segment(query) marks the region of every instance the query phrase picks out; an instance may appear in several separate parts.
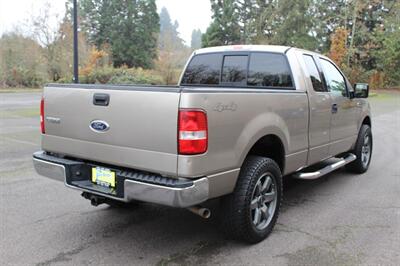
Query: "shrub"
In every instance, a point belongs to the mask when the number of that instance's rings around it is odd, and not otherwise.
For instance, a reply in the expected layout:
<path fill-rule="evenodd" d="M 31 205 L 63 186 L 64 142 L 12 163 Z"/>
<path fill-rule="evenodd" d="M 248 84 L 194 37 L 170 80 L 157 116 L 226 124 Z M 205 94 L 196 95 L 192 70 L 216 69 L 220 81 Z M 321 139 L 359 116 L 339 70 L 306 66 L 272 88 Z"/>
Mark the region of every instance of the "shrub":
<path fill-rule="evenodd" d="M 149 84 L 156 85 L 165 84 L 162 77 L 156 71 L 150 70 L 144 70 L 140 68 L 130 68 L 124 67 L 118 68 L 114 68 L 109 66 L 94 68 L 89 71 L 85 71 L 85 73 L 80 75 L 79 78 L 80 83 L 87 84 L 93 84 L 97 83 L 104 84 Z M 58 82 L 67 83 L 73 80 L 68 78 L 66 79 L 62 79 Z"/>
<path fill-rule="evenodd" d="M 98 68 L 94 70 L 91 74 L 93 80 L 95 80 L 95 83 L 99 83 L 104 84 L 109 82 L 115 74 L 115 69 L 111 67 L 104 67 L 102 68 Z"/>
<path fill-rule="evenodd" d="M 149 84 L 156 85 L 163 84 L 163 79 L 157 74 L 153 71 L 149 70 L 144 70 L 140 68 L 134 69 L 136 68 L 129 68 L 131 69 L 125 68 L 121 68 L 115 69 L 115 72 L 113 76 L 109 81 L 108 83 L 113 84 Z"/>
<path fill-rule="evenodd" d="M 40 87 L 47 81 L 48 77 L 46 61 L 42 54 L 43 54 L 43 48 L 34 40 L 28 37 L 25 37 L 19 33 L 13 32 L 15 33 L 7 33 L 0 36 L 0 85 L 7 87 Z"/>
<path fill-rule="evenodd" d="M 110 61 L 108 57 L 108 53 L 107 52 L 103 50 L 99 50 L 93 47 L 91 51 L 88 59 L 85 65 L 80 69 L 79 74 L 84 76 L 88 76 L 89 75 L 98 68 L 102 68 L 110 64 Z"/>
<path fill-rule="evenodd" d="M 369 79 L 369 84 L 371 89 L 377 89 L 384 88 L 386 84 L 386 78 L 384 73 L 379 71 L 374 71 L 371 75 Z"/>
<path fill-rule="evenodd" d="M 73 81 L 73 77 L 69 75 L 68 76 L 60 78 L 57 82 L 58 83 L 72 83 Z"/>
<path fill-rule="evenodd" d="M 45 78 L 38 74 L 35 70 L 36 69 L 27 69 L 19 67 L 15 67 L 6 73 L 4 82 L 6 86 L 15 87 L 19 86 L 28 87 L 39 87 L 43 85 L 46 81 Z"/>

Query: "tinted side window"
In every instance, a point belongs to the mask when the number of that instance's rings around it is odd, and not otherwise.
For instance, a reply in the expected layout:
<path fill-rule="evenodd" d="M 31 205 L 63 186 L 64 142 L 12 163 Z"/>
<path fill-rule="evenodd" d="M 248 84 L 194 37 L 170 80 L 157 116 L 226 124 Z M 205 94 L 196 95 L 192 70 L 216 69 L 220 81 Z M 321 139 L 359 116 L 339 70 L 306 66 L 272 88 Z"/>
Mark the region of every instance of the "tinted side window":
<path fill-rule="evenodd" d="M 219 83 L 220 72 L 222 60 L 222 54 L 205 54 L 203 55 L 198 55 L 194 56 L 186 69 L 182 79 L 182 84 L 192 84 L 197 85 L 201 84 L 218 85 Z"/>
<path fill-rule="evenodd" d="M 345 81 L 344 77 L 342 75 L 336 67 L 330 62 L 326 60 L 321 58 L 320 62 L 322 66 L 327 85 L 330 92 L 340 94 L 344 96 L 347 96 Z"/>
<path fill-rule="evenodd" d="M 325 90 L 323 86 L 319 72 L 317 68 L 314 60 L 312 56 L 308 55 L 303 55 L 304 60 L 306 65 L 306 67 L 310 76 L 313 87 L 314 90 L 320 92 L 326 91 Z"/>
<path fill-rule="evenodd" d="M 246 85 L 247 71 L 247 65 L 248 57 L 247 55 L 243 56 L 239 55 L 235 55 L 231 56 L 224 56 L 224 61 L 222 71 L 222 75 L 221 82 L 226 83 L 234 83 L 237 85 Z"/>
<path fill-rule="evenodd" d="M 288 64 L 284 55 L 279 54 L 259 53 L 252 53 L 251 55 L 249 67 L 248 82 L 247 82 L 249 86 L 276 87 L 293 87 L 292 79 L 290 70 Z"/>

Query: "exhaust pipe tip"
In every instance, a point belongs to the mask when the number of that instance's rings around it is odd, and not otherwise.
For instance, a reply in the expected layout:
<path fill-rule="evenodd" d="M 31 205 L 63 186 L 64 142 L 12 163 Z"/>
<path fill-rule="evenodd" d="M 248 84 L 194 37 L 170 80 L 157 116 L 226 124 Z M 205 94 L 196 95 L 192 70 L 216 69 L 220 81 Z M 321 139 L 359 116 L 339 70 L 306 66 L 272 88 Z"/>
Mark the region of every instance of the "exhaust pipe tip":
<path fill-rule="evenodd" d="M 206 219 L 210 218 L 211 216 L 211 211 L 207 208 L 201 208 L 200 213 L 201 211 L 201 217 L 205 218 Z"/>
<path fill-rule="evenodd" d="M 200 216 L 201 217 L 205 219 L 207 219 L 211 217 L 211 213 L 210 209 L 202 207 L 197 206 L 186 208 L 190 211 L 195 214 Z"/>

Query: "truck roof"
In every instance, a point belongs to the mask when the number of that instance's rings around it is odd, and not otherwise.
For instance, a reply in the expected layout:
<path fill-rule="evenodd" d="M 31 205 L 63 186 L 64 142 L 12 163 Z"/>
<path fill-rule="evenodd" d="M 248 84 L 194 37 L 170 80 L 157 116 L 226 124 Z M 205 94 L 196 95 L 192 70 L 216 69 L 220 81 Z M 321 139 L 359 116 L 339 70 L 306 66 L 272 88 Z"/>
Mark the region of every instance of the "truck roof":
<path fill-rule="evenodd" d="M 229 46 L 225 46 L 211 47 L 199 49 L 195 51 L 195 54 L 213 53 L 218 52 L 228 52 L 233 51 L 231 52 L 244 51 L 253 51 L 266 52 L 270 52 L 285 53 L 288 49 L 292 48 L 288 46 L 270 45 L 227 45 Z"/>

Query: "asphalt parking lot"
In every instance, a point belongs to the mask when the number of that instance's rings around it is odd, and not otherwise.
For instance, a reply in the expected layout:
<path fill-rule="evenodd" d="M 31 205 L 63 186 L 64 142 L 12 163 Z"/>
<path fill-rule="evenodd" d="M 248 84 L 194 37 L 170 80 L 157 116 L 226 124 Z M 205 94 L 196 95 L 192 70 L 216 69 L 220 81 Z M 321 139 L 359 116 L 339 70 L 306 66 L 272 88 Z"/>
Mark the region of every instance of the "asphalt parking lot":
<path fill-rule="evenodd" d="M 38 176 L 32 168 L 31 154 L 40 149 L 38 108 L 40 99 L 40 93 L 0 93 L 0 265 L 7 265 L 90 265 L 119 265 L 134 264 L 147 265 L 186 264 L 215 264 L 320 265 L 400 265 L 400 93 L 384 94 L 370 98 L 373 114 L 374 149 L 372 163 L 368 172 L 362 175 L 354 175 L 341 170 L 317 180 L 307 181 L 287 179 L 284 185 L 284 199 L 278 223 L 270 237 L 257 245 L 249 245 L 225 239 L 218 229 L 217 217 L 218 201 L 212 204 L 214 212 L 211 219 L 205 220 L 182 209 L 175 209 L 148 204 L 121 209 L 105 206 L 93 207 L 75 191 L 65 188 L 61 183 Z"/>

